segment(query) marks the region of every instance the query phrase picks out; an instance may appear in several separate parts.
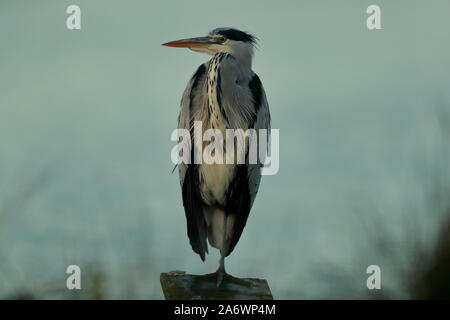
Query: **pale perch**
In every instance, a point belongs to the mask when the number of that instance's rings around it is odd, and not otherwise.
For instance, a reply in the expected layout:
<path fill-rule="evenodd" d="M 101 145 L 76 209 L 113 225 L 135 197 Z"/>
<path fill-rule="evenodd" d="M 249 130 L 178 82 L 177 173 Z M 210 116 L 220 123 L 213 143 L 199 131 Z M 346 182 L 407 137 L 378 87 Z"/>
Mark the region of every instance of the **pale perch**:
<path fill-rule="evenodd" d="M 160 280 L 164 296 L 166 300 L 190 300 L 194 299 L 217 300 L 274 300 L 266 280 L 262 279 L 249 278 L 239 279 L 251 285 L 250 286 L 237 283 L 225 278 L 219 288 L 214 277 L 210 277 L 203 275 L 194 275 L 186 274 L 182 271 L 173 271 L 166 273 L 161 273 Z"/>

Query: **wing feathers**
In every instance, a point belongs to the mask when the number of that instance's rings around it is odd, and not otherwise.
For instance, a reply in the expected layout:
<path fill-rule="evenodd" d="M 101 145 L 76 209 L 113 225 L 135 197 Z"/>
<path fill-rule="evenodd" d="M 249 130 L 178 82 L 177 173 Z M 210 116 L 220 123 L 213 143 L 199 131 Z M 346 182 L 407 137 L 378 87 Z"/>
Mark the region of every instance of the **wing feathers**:
<path fill-rule="evenodd" d="M 179 164 L 180 181 L 182 188 L 182 195 L 187 224 L 187 231 L 191 246 L 194 252 L 200 255 L 201 259 L 205 261 L 205 253 L 209 253 L 206 241 L 207 234 L 206 222 L 203 215 L 203 210 L 200 192 L 198 166 L 194 164 Z M 195 109 L 194 100 L 196 97 L 197 88 L 201 86 L 202 82 L 205 77 L 206 68 L 203 63 L 197 70 L 192 77 L 185 91 L 182 99 L 179 120 L 179 128 L 183 128 L 191 130 L 191 121 L 193 110 Z M 191 160 L 193 158 L 193 149 L 191 146 Z"/>
<path fill-rule="evenodd" d="M 240 165 L 237 165 L 235 171 L 235 176 L 229 187 L 226 205 L 226 214 L 233 215 L 235 219 L 234 222 L 232 235 L 226 256 L 228 256 L 233 250 L 239 240 L 247 221 L 251 207 L 251 199 L 248 176 L 248 166 L 244 164 Z"/>
<path fill-rule="evenodd" d="M 183 205 L 185 209 L 187 224 L 187 231 L 193 251 L 200 255 L 201 259 L 205 261 L 205 253 L 208 253 L 208 249 L 206 241 L 207 235 L 207 228 L 205 219 L 203 215 L 203 211 L 201 197 L 199 191 L 200 190 L 199 183 L 198 167 L 195 165 L 189 165 L 186 172 L 182 189 Z"/>

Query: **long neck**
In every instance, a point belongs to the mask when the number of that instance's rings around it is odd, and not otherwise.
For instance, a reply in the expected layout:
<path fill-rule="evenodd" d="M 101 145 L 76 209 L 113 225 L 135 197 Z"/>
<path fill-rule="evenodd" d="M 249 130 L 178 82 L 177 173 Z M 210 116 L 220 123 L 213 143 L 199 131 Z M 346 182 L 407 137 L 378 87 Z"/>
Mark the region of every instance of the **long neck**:
<path fill-rule="evenodd" d="M 238 43 L 232 47 L 229 53 L 236 59 L 241 66 L 242 70 L 247 72 L 251 70 L 252 66 L 252 61 L 254 52 L 253 51 L 253 45 L 251 45 L 244 43 Z"/>
<path fill-rule="evenodd" d="M 207 76 L 207 83 L 208 105 L 209 121 L 211 126 L 215 128 L 221 128 L 225 127 L 227 122 L 227 118 L 221 103 L 220 75 L 220 63 L 225 56 L 227 54 L 222 52 L 214 55 L 209 64 Z"/>

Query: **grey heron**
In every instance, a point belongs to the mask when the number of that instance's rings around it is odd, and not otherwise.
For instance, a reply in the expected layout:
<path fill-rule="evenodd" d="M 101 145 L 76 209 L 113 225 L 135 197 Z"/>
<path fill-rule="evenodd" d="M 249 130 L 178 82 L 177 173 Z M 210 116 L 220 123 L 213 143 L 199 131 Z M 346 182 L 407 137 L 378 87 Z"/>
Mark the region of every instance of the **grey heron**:
<path fill-rule="evenodd" d="M 207 36 L 180 40 L 164 43 L 165 46 L 186 48 L 213 56 L 210 60 L 199 66 L 191 78 L 182 96 L 180 113 L 178 119 L 178 127 L 192 131 L 194 121 L 202 121 L 203 130 L 212 128 L 223 131 L 227 129 L 263 129 L 270 130 L 270 113 L 265 93 L 259 77 L 252 71 L 252 62 L 256 38 L 251 34 L 232 28 L 218 28 L 209 32 Z M 191 163 L 178 165 L 183 202 L 187 221 L 187 231 L 192 249 L 204 260 L 208 252 L 207 239 L 210 245 L 220 251 L 219 269 L 211 275 L 217 275 L 217 287 L 221 284 L 225 276 L 237 280 L 225 272 L 225 259 L 233 250 L 240 238 L 246 223 L 260 184 L 262 163 L 247 163 L 219 164 L 199 164 Z M 194 152 L 194 144 L 190 144 L 191 160 Z M 248 153 L 248 143 L 244 152 Z"/>

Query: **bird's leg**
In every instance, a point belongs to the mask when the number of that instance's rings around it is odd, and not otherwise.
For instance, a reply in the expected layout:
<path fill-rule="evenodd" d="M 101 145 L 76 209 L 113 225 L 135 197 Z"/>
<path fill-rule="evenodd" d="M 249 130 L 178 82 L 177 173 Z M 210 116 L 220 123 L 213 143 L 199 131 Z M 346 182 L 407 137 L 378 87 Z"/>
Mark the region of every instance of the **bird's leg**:
<path fill-rule="evenodd" d="M 219 267 L 216 272 L 217 274 L 217 282 L 216 284 L 218 288 L 221 284 L 226 274 L 225 267 L 225 258 L 228 248 L 227 239 L 228 241 L 227 232 L 227 215 L 228 214 L 224 213 L 224 221 L 223 232 L 222 247 L 220 251 L 221 255 L 219 262 Z"/>
<path fill-rule="evenodd" d="M 219 261 L 219 267 L 216 272 L 217 278 L 217 282 L 216 284 L 218 288 L 221 284 L 223 280 L 226 275 L 225 267 L 224 262 L 224 257 L 221 253 L 221 257 Z"/>
<path fill-rule="evenodd" d="M 248 287 L 252 287 L 252 283 L 232 276 L 226 273 L 225 268 L 225 258 L 228 252 L 229 246 L 229 242 L 230 240 L 227 234 L 227 217 L 225 214 L 224 221 L 224 232 L 221 252 L 221 256 L 219 262 L 219 267 L 216 272 L 217 278 L 217 282 L 216 284 L 218 288 L 222 283 L 224 279 L 230 282 Z"/>

